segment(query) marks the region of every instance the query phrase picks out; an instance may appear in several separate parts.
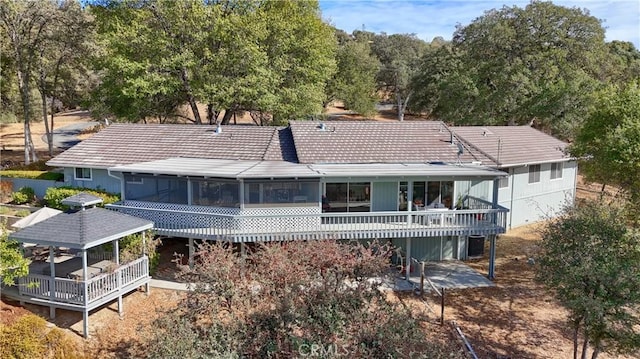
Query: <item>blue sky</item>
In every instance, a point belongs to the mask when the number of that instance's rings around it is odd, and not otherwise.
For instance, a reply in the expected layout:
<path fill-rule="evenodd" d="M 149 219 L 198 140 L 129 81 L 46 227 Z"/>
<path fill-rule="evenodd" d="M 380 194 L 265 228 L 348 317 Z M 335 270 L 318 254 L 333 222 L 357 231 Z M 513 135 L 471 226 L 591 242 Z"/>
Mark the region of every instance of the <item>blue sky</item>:
<path fill-rule="evenodd" d="M 323 18 L 338 28 L 350 33 L 356 29 L 364 29 L 375 33 L 384 32 L 389 34 L 398 33 L 414 33 L 423 40 L 430 41 L 437 36 L 450 40 L 457 23 L 465 25 L 482 15 L 485 10 L 515 5 L 523 7 L 528 4 L 529 0 L 491 1 L 484 0 L 468 1 L 455 0 L 451 1 L 365 0 L 319 0 Z M 554 4 L 570 7 L 587 8 L 592 16 L 602 20 L 605 28 L 607 41 L 620 40 L 633 42 L 636 48 L 640 48 L 640 0 L 600 0 L 566 1 L 556 0 Z"/>

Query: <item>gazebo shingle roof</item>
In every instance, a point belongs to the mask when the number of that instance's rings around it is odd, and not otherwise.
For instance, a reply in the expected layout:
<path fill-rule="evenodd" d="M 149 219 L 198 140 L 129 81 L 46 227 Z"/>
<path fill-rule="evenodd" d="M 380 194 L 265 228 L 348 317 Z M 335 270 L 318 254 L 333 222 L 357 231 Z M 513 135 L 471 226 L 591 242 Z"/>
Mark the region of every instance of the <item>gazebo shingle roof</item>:
<path fill-rule="evenodd" d="M 101 208 L 92 208 L 73 212 L 65 212 L 10 234 L 10 239 L 16 240 L 20 242 L 34 243 L 42 245 L 49 245 L 79 249 L 86 249 L 132 234 L 153 228 L 153 222 L 114 211 Z"/>

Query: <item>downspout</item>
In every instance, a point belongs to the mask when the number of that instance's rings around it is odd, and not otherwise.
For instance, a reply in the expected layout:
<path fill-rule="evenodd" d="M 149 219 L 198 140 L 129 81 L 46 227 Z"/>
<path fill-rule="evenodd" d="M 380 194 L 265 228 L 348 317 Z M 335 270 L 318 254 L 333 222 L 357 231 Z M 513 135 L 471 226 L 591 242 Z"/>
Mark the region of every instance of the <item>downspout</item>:
<path fill-rule="evenodd" d="M 511 167 L 509 172 L 512 180 L 511 183 L 511 194 L 509 212 L 509 229 L 512 229 L 513 206 L 514 200 L 515 176 L 515 173 L 514 175 L 515 169 Z"/>
<path fill-rule="evenodd" d="M 108 176 L 119 180 L 121 189 L 120 188 L 121 201 L 125 201 L 126 200 L 125 195 L 125 186 L 124 182 L 123 177 L 117 176 L 111 173 L 111 169 L 109 168 L 108 167 L 107 172 Z"/>

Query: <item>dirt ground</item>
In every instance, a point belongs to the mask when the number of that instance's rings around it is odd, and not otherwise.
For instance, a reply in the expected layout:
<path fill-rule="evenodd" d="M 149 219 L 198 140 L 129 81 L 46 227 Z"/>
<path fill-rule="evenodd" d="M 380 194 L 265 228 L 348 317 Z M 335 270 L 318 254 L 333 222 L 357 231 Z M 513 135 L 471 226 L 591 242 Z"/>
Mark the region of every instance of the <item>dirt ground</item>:
<path fill-rule="evenodd" d="M 500 237 L 497 243 L 496 287 L 447 291 L 445 316 L 446 322 L 455 321 L 463 332 L 480 358 L 569 358 L 572 353 L 571 333 L 566 328 L 567 313 L 557 303 L 550 292 L 534 281 L 534 265 L 528 264 L 528 258 L 535 257 L 540 239 L 536 232 L 536 224 L 513 229 Z M 91 338 L 87 340 L 82 339 L 82 317 L 80 313 L 58 310 L 56 319 L 50 321 L 71 334 L 86 351 L 89 357 L 110 358 L 124 357 L 142 338 L 143 328 L 148 328 L 161 312 L 172 310 L 185 293 L 167 290 L 153 289 L 148 297 L 143 291 L 132 293 L 124 298 L 125 317 L 119 319 L 116 303 L 94 311 L 90 317 Z M 416 316 L 422 319 L 425 333 L 442 338 L 448 337 L 452 331 L 448 325 L 442 327 L 438 324 L 440 311 L 439 298 L 426 296 L 426 304 L 412 294 L 401 294 L 398 298 L 415 309 Z M 11 124 L 1 126 L 2 161 L 10 156 L 22 160 L 22 124 Z M 0 301 L 0 323 L 10 323 L 21 315 L 32 312 L 48 318 L 48 308 L 30 305 L 21 306 L 17 303 Z M 168 239 L 164 240 L 162 264 L 156 277 L 171 280 L 175 274 L 171 261 L 173 252 L 185 251 L 185 242 Z M 56 119 L 56 128 L 68 123 L 91 120 L 86 112 L 74 111 L 61 114 Z M 580 180 L 578 186 L 580 198 L 596 198 L 601 187 L 584 183 Z M 44 133 L 44 124 L 35 122 L 32 127 L 34 141 L 39 151 L 46 152 L 46 143 L 40 139 Z M 468 262 L 474 269 L 487 274 L 488 258 Z M 393 118 L 393 114 L 384 114 L 383 118 Z M 603 354 L 601 358 L 613 358 Z"/>

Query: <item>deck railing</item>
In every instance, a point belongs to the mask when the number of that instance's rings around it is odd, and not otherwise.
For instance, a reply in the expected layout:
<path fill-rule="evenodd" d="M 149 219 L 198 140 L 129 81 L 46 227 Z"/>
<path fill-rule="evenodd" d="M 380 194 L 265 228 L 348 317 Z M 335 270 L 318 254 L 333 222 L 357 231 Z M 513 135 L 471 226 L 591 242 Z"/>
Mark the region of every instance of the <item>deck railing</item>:
<path fill-rule="evenodd" d="M 148 277 L 148 257 L 145 256 L 120 266 L 112 272 L 104 273 L 84 281 L 64 278 L 53 278 L 49 276 L 37 274 L 30 274 L 19 279 L 19 294 L 55 302 L 85 306 L 85 295 L 88 304 L 114 293 L 130 284 L 134 283 L 138 280 Z"/>
<path fill-rule="evenodd" d="M 199 208 L 193 211 L 185 210 L 183 205 L 178 209 L 145 207 L 145 203 L 137 201 L 133 203 L 124 202 L 108 205 L 109 208 L 153 221 L 155 230 L 159 233 L 169 235 L 203 239 L 219 239 L 237 242 L 282 240 L 291 239 L 314 239 L 333 238 L 340 239 L 397 238 L 423 236 L 476 234 L 498 234 L 505 232 L 507 208 L 487 208 L 456 210 L 441 210 L 339 213 L 298 213 L 292 208 L 290 213 L 270 214 L 261 214 L 245 213 L 235 214 L 205 213 Z M 191 220 L 183 221 L 190 216 Z"/>

